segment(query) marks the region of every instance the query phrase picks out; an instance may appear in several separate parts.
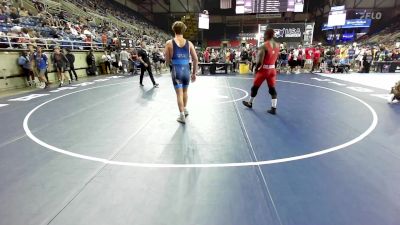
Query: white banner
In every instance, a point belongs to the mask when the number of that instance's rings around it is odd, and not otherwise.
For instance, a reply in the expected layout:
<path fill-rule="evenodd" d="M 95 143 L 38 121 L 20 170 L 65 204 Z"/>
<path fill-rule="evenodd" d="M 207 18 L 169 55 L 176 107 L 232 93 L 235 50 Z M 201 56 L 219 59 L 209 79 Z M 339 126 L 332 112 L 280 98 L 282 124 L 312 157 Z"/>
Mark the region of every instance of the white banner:
<path fill-rule="evenodd" d="M 220 0 L 220 8 L 223 9 L 228 9 L 232 8 L 232 0 Z"/>

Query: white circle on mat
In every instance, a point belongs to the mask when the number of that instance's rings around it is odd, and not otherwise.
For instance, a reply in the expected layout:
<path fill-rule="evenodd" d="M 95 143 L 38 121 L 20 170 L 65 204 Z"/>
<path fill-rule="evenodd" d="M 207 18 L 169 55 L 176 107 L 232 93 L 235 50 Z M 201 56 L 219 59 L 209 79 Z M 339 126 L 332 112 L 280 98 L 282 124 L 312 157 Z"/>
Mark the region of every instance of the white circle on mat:
<path fill-rule="evenodd" d="M 372 120 L 368 129 L 355 138 L 345 143 L 336 146 L 310 153 L 296 156 L 262 161 L 224 163 L 184 164 L 154 163 L 141 163 L 118 161 L 110 160 L 76 153 L 56 147 L 45 142 L 33 135 L 28 125 L 29 119 L 36 110 L 51 102 L 66 96 L 85 91 L 115 85 L 127 83 L 125 82 L 100 86 L 94 87 L 72 92 L 49 100 L 37 106 L 28 113 L 24 119 L 23 126 L 27 136 L 36 143 L 52 151 L 73 157 L 102 163 L 110 165 L 114 165 L 134 167 L 153 168 L 213 168 L 236 167 L 240 167 L 257 166 L 290 162 L 319 156 L 346 148 L 361 141 L 369 135 L 376 127 L 378 123 L 378 117 L 376 111 L 366 102 L 352 95 L 340 91 L 325 87 L 309 84 L 297 82 L 278 80 L 279 82 L 295 84 L 319 88 L 341 94 L 351 98 L 359 102 L 369 110 L 372 116 Z M 230 77 L 234 79 L 253 79 L 251 78 L 236 78 Z"/>

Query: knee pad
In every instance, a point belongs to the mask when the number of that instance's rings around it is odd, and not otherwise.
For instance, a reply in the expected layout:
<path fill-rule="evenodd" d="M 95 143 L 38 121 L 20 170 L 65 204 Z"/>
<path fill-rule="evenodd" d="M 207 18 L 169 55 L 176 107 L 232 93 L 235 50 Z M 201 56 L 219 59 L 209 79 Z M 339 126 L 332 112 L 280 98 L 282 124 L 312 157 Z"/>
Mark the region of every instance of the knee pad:
<path fill-rule="evenodd" d="M 255 86 L 254 85 L 251 89 L 251 97 L 256 97 L 256 96 L 258 92 L 259 87 Z"/>
<path fill-rule="evenodd" d="M 269 93 L 273 98 L 277 96 L 277 93 L 275 87 L 269 87 Z"/>

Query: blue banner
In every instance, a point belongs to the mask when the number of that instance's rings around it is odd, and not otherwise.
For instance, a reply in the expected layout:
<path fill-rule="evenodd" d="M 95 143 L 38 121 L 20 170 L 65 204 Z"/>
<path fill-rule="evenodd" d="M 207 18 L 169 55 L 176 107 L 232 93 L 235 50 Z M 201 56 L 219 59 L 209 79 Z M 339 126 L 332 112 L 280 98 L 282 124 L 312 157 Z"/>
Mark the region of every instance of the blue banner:
<path fill-rule="evenodd" d="M 339 26 L 336 28 L 340 29 L 344 29 L 359 28 L 369 28 L 371 25 L 371 19 L 349 19 L 351 20 L 346 20 L 346 22 L 344 26 Z M 323 31 L 328 30 L 332 30 L 335 28 L 330 26 L 329 26 L 326 24 L 324 24 L 322 29 Z"/>

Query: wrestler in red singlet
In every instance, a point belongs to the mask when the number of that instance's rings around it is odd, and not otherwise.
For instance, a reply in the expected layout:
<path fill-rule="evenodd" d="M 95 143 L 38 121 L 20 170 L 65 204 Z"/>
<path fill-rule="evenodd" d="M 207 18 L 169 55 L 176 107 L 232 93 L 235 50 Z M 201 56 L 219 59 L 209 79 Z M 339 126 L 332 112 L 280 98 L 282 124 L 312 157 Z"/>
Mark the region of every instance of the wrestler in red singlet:
<path fill-rule="evenodd" d="M 249 101 L 243 101 L 243 104 L 247 107 L 252 108 L 253 101 L 257 94 L 259 88 L 266 79 L 269 91 L 272 99 L 272 108 L 266 112 L 274 115 L 276 114 L 277 100 L 277 93 L 275 88 L 276 80 L 276 73 L 275 64 L 280 52 L 280 44 L 273 40 L 274 35 L 274 31 L 272 29 L 268 29 L 265 33 L 265 41 L 264 45 L 260 48 L 258 53 L 257 68 L 253 86 L 251 89 L 251 96 Z"/>

